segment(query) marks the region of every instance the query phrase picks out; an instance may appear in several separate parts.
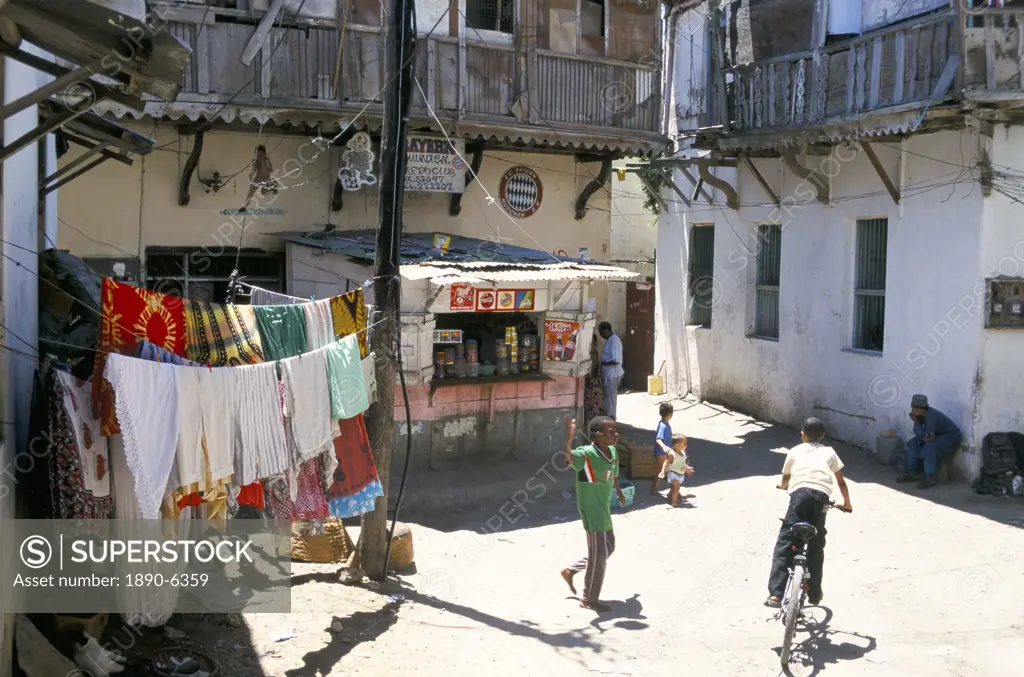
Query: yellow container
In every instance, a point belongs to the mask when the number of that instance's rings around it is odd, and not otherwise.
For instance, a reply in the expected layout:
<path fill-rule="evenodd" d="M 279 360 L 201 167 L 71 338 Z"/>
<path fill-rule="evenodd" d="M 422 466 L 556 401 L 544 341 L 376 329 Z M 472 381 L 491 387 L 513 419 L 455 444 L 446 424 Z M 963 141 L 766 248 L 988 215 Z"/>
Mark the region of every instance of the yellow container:
<path fill-rule="evenodd" d="M 657 375 L 648 376 L 647 384 L 648 382 L 648 395 L 655 396 L 664 394 L 664 382 L 662 377 Z"/>

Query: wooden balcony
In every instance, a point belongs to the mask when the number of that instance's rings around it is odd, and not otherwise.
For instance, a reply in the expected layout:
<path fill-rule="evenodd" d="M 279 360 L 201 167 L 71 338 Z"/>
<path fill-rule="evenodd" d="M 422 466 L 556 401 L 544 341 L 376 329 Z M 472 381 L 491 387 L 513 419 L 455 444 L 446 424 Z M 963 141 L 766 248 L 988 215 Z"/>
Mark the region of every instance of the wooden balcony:
<path fill-rule="evenodd" d="M 722 126 L 724 132 L 783 132 L 833 123 L 852 122 L 874 114 L 901 112 L 925 107 L 932 100 L 946 98 L 962 79 L 962 55 L 956 11 L 951 10 L 895 25 L 817 50 L 766 60 L 718 71 L 713 78 L 708 101 L 708 126 Z"/>
<path fill-rule="evenodd" d="M 413 70 L 426 98 L 414 84 L 413 115 L 428 119 L 432 109 L 440 119 L 495 126 L 514 125 L 582 132 L 602 128 L 605 134 L 652 137 L 661 131 L 660 64 L 645 64 L 576 56 L 539 49 L 485 43 L 463 38 L 436 35 L 419 39 Z M 236 106 L 338 111 L 344 114 L 380 114 L 380 93 L 385 81 L 382 30 L 378 27 L 346 24 L 336 92 L 334 75 L 338 66 L 339 31 L 336 22 L 320 20 L 314 25 L 274 28 L 251 66 L 244 66 L 238 59 L 257 28 L 251 23 L 218 22 L 205 24 L 172 20 L 166 29 L 194 49 L 184 77 L 179 102 L 225 104 Z"/>
<path fill-rule="evenodd" d="M 979 8 L 966 11 L 964 38 L 964 87 L 969 98 L 981 101 L 1017 100 L 1024 98 L 1024 9 L 1000 8 Z"/>

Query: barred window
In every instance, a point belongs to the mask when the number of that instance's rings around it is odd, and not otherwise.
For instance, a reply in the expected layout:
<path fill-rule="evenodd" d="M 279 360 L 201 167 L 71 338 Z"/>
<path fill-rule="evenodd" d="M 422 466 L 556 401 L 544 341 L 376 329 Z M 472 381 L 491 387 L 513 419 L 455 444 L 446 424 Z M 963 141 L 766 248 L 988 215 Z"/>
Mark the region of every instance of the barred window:
<path fill-rule="evenodd" d="M 886 280 L 887 248 L 887 218 L 858 220 L 856 224 L 856 245 L 854 305 L 853 348 L 878 352 L 883 351 Z"/>
<path fill-rule="evenodd" d="M 782 225 L 760 225 L 758 229 L 758 246 L 756 264 L 755 309 L 754 335 L 759 338 L 779 339 L 779 294 L 781 271 Z"/>
<path fill-rule="evenodd" d="M 513 34 L 515 7 L 515 0 L 466 0 L 466 26 L 470 29 L 495 31 L 508 34 Z"/>

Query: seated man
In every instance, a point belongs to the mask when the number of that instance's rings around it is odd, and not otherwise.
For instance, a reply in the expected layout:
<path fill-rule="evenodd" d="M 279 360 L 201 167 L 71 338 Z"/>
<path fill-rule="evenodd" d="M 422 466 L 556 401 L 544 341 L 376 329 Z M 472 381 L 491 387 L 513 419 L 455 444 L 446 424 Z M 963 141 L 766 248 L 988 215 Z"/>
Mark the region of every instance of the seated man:
<path fill-rule="evenodd" d="M 918 469 L 919 462 L 923 462 L 924 476 L 919 485 L 920 488 L 930 488 L 936 485 L 935 474 L 941 455 L 954 453 L 959 447 L 963 438 L 962 433 L 952 421 L 941 412 L 929 406 L 927 397 L 922 394 L 912 396 L 910 417 L 914 422 L 914 438 L 907 443 L 906 470 L 904 474 L 897 478 L 897 482 L 911 482 L 919 479 Z"/>

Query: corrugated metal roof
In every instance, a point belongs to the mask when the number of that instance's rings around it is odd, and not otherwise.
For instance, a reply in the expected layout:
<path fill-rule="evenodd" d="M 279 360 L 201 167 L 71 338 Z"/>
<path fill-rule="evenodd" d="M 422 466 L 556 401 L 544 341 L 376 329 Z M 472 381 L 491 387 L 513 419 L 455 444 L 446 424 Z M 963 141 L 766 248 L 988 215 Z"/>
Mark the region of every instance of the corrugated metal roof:
<path fill-rule="evenodd" d="M 432 278 L 430 283 L 441 286 L 456 283 L 479 284 L 508 282 L 545 281 L 597 280 L 604 281 L 625 281 L 639 278 L 639 274 L 620 268 L 610 266 L 604 271 L 569 268 L 559 268 L 538 266 L 530 269 L 522 268 L 511 270 L 465 273 L 456 275 L 445 275 Z M 406 276 L 403 269 L 402 276 Z"/>
<path fill-rule="evenodd" d="M 400 274 L 404 279 L 415 280 L 430 279 L 433 284 L 444 285 L 460 282 L 475 284 L 544 280 L 600 280 L 607 281 L 636 279 L 639 275 L 623 268 L 589 260 L 582 261 L 537 250 L 463 236 L 440 233 L 453 239 L 446 255 L 433 249 L 434 233 L 407 233 L 402 237 Z M 284 241 L 325 250 L 368 263 L 374 261 L 376 244 L 374 231 L 363 230 L 342 232 L 278 233 Z"/>

